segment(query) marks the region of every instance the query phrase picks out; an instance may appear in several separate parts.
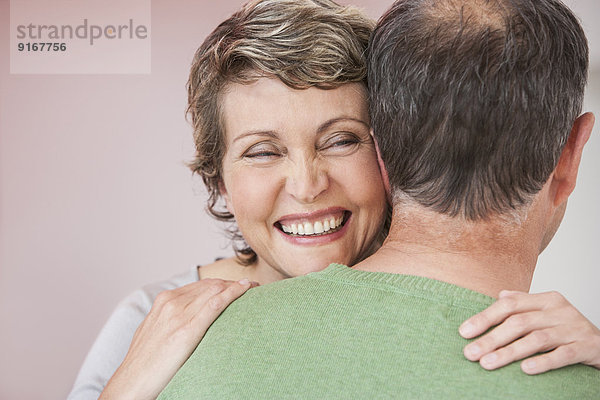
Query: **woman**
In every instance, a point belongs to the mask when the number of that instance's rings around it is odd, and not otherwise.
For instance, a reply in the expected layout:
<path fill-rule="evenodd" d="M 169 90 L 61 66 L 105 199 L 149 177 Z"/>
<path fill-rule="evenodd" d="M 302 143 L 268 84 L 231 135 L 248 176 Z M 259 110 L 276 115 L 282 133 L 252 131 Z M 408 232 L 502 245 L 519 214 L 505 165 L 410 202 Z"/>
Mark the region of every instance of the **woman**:
<path fill-rule="evenodd" d="M 363 52 L 374 24 L 352 8 L 343 8 L 330 1 L 264 1 L 251 2 L 216 28 L 197 51 L 188 83 L 188 99 L 197 153 L 191 169 L 201 175 L 209 191 L 208 210 L 218 219 L 236 223 L 240 230 L 231 229 L 238 257 L 219 261 L 170 282 L 147 289 L 118 310 L 106 326 L 85 363 L 70 398 L 86 398 L 85 392 L 97 397 L 108 378 L 120 364 L 100 397 L 109 398 L 115 395 L 154 399 L 191 353 L 211 323 L 225 307 L 251 287 L 323 269 L 332 261 L 352 265 L 372 253 L 381 241 L 387 213 L 386 196 L 377 165 L 374 144 L 369 133 Z M 474 360 L 530 332 L 550 327 L 560 338 L 551 347 L 574 341 L 573 330 L 590 332 L 577 339 L 589 351 L 600 352 L 593 344 L 600 336 L 598 330 L 565 301 L 547 310 L 544 296 L 511 293 L 469 323 L 471 338 L 512 315 L 534 312 L 544 314 L 548 324 L 509 329 L 512 325 L 506 321 L 479 342 L 479 353 L 466 352 Z M 516 342 L 509 347 L 520 359 L 536 352 L 535 347 Z M 506 355 L 483 367 L 493 369 L 516 359 Z M 577 356 L 557 358 L 548 352 L 555 365 L 578 362 Z M 137 322 L 131 315 L 146 316 L 130 343 L 117 343 L 132 336 Z M 268 187 L 254 184 L 268 177 Z M 218 208 L 219 199 L 224 199 L 226 209 Z M 513 303 L 515 308 L 504 311 L 503 305 Z M 600 363 L 600 354 L 589 362 Z M 129 346 L 126 356 L 118 351 Z"/>

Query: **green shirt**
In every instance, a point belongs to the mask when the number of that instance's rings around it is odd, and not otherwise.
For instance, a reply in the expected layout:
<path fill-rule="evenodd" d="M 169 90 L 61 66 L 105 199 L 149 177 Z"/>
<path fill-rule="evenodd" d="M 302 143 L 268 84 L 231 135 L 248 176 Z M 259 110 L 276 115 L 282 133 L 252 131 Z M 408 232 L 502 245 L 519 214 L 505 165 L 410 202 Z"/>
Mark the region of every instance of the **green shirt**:
<path fill-rule="evenodd" d="M 354 270 L 342 265 L 332 264 L 326 270 L 252 289 L 226 309 L 220 318 L 212 325 L 196 350 L 165 389 L 158 399 L 279 399 L 283 398 L 320 399 L 368 399 L 372 398 L 435 399 L 600 399 L 600 371 L 583 365 L 570 366 L 536 376 L 528 376 L 521 371 L 518 362 L 495 371 L 487 371 L 464 358 L 462 351 L 467 342 L 458 335 L 458 327 L 465 319 L 489 306 L 494 299 L 479 293 L 446 283 L 421 277 Z"/>

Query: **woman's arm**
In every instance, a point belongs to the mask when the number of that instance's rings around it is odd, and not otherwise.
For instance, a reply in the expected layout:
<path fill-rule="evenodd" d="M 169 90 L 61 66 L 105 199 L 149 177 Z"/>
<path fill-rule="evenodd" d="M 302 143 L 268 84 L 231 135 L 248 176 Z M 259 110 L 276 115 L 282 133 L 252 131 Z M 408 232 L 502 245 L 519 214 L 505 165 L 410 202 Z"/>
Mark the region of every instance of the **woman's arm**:
<path fill-rule="evenodd" d="M 464 347 L 464 356 L 471 361 L 479 361 L 483 368 L 492 370 L 541 352 L 546 353 L 525 359 L 521 364 L 521 369 L 528 374 L 537 374 L 572 364 L 581 363 L 600 369 L 600 331 L 558 292 L 531 294 L 515 291 L 502 291 L 497 301 L 485 310 L 466 320 L 459 329 L 461 336 L 468 339 L 481 335 L 493 326 L 494 329 Z"/>
<path fill-rule="evenodd" d="M 97 400 L 107 382 L 124 359 L 136 329 L 141 323 L 151 308 L 155 295 L 145 287 L 134 292 L 121 301 L 112 313 L 98 334 L 85 359 L 79 371 L 71 391 L 67 398 L 69 400 Z"/>
<path fill-rule="evenodd" d="M 150 311 L 135 333 L 125 358 L 102 392 L 100 399 L 118 398 L 123 399 L 155 399 L 158 395 L 187 359 L 198 344 L 208 328 L 226 307 L 250 288 L 258 284 L 245 279 L 237 282 L 217 279 L 204 279 L 173 290 L 165 291 L 158 295 Z"/>
<path fill-rule="evenodd" d="M 199 267 L 195 266 L 185 272 L 176 275 L 167 280 L 152 283 L 135 291 L 120 302 L 102 328 L 87 355 L 67 400 L 97 400 L 108 381 L 125 358 L 136 330 L 151 310 L 154 301 L 160 292 L 177 288 L 199 280 Z"/>

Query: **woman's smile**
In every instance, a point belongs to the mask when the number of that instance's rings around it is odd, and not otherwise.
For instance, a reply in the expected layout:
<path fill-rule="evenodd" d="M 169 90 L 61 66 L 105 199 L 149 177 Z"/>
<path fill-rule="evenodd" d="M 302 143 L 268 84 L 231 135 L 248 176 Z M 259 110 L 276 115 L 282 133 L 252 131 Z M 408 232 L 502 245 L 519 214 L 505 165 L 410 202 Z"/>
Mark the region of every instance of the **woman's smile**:
<path fill-rule="evenodd" d="M 274 226 L 290 236 L 317 236 L 331 234 L 339 230 L 345 223 L 351 214 L 351 212 L 340 208 L 335 207 L 329 209 L 306 213 L 287 215 L 277 221 Z"/>
<path fill-rule="evenodd" d="M 350 225 L 352 212 L 336 207 L 326 210 L 324 210 L 302 215 L 287 216 L 273 225 L 283 235 L 285 239 L 296 245 L 311 246 L 323 245 L 334 241 L 344 236 Z"/>

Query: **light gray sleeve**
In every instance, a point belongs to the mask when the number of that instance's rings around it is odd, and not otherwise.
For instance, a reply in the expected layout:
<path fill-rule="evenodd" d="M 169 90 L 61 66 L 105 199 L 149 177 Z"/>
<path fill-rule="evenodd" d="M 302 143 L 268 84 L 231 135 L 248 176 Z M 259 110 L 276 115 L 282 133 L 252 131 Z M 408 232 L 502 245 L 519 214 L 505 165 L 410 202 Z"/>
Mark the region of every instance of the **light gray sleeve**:
<path fill-rule="evenodd" d="M 102 329 L 87 355 L 77 377 L 72 390 L 67 399 L 72 400 L 96 400 L 109 380 L 123 360 L 127 352 L 136 329 L 143 320 L 151 308 L 153 301 L 143 290 L 138 290 L 122 301 L 114 311 Z"/>
<path fill-rule="evenodd" d="M 198 280 L 197 266 L 184 273 L 177 275 L 168 280 L 148 285 L 131 294 L 118 305 L 102 329 L 88 353 L 75 381 L 73 388 L 67 399 L 72 400 L 97 400 L 107 383 L 123 360 L 128 350 L 136 330 L 149 312 L 156 297 L 161 291 L 174 289 Z"/>

